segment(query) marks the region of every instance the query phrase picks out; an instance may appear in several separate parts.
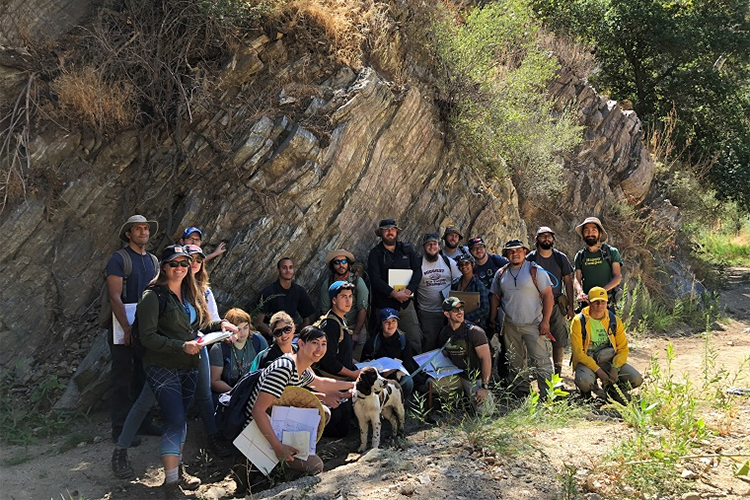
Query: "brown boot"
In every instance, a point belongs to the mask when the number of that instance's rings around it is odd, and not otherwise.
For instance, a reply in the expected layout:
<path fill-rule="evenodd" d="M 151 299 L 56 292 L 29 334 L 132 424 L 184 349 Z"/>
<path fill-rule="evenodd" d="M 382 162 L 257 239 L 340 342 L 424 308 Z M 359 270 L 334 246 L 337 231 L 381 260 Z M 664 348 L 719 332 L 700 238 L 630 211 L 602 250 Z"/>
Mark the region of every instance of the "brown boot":
<path fill-rule="evenodd" d="M 186 472 L 183 464 L 180 464 L 179 469 L 179 479 L 178 483 L 184 490 L 193 491 L 198 489 L 201 485 L 201 481 L 198 477 L 190 475 Z"/>
<path fill-rule="evenodd" d="M 182 499 L 187 498 L 182 489 L 179 482 L 169 483 L 164 482 L 161 487 L 161 488 L 164 493 L 165 500 L 171 500 Z"/>

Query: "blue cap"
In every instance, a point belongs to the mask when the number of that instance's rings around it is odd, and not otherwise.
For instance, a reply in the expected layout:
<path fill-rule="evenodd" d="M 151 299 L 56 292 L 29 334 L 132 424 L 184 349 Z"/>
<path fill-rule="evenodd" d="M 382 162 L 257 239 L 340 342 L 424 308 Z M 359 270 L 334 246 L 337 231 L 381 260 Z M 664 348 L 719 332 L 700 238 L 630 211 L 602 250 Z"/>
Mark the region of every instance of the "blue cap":
<path fill-rule="evenodd" d="M 185 239 L 190 236 L 190 234 L 197 232 L 201 238 L 202 239 L 203 234 L 201 230 L 198 228 L 192 226 L 185 229 L 182 235 L 182 238 Z"/>
<path fill-rule="evenodd" d="M 355 289 L 355 285 L 347 281 L 340 280 L 333 283 L 329 286 L 328 293 L 329 297 L 331 300 L 335 297 L 343 290 L 351 290 Z"/>
<path fill-rule="evenodd" d="M 394 318 L 400 321 L 400 319 L 396 310 L 392 308 L 385 308 L 380 311 L 379 318 L 380 324 L 392 318 Z"/>

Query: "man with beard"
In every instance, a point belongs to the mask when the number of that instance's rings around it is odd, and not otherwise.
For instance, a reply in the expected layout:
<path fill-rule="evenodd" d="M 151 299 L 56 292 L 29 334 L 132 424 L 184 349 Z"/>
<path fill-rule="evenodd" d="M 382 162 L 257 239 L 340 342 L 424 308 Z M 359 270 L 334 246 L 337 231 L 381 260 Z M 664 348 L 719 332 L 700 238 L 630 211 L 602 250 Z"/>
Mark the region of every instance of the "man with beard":
<path fill-rule="evenodd" d="M 468 247 L 459 245 L 459 243 L 463 238 L 457 227 L 453 226 L 447 226 L 443 235 L 444 247 L 441 251 L 441 254 L 455 260 L 460 255 L 470 255 Z"/>
<path fill-rule="evenodd" d="M 417 290 L 418 315 L 423 336 L 422 346 L 425 352 L 438 348 L 438 336 L 444 325 L 445 314 L 442 307 L 443 301 L 449 292 L 452 281 L 461 275 L 454 260 L 446 256 L 440 254 L 439 238 L 437 233 L 429 233 L 424 235 L 422 243 L 424 252 L 421 264 L 422 277 Z"/>
<path fill-rule="evenodd" d="M 371 283 L 373 313 L 377 318 L 381 309 L 388 307 L 399 310 L 400 325 L 415 353 L 421 353 L 422 334 L 412 297 L 419 285 L 422 275 L 420 262 L 411 245 L 397 240 L 400 229 L 394 219 L 383 219 L 375 232 L 382 240 L 371 250 L 368 257 L 368 271 Z M 392 269 L 412 270 L 412 274 L 406 287 L 397 289 L 389 284 L 389 272 Z"/>
<path fill-rule="evenodd" d="M 587 246 L 577 252 L 574 259 L 575 274 L 573 279 L 578 302 L 583 306 L 588 305 L 587 293 L 594 287 L 602 287 L 608 292 L 609 300 L 609 308 L 613 309 L 616 301 L 616 295 L 618 287 L 622 279 L 622 266 L 623 262 L 618 249 L 604 243 L 608 236 L 599 219 L 595 217 L 589 217 L 574 229 L 580 235 Z"/>
<path fill-rule="evenodd" d="M 320 290 L 319 303 L 321 314 L 325 314 L 331 307 L 331 301 L 329 297 L 329 287 L 333 282 L 344 281 L 354 285 L 353 294 L 353 305 L 345 316 L 346 323 L 353 326 L 352 340 L 354 344 L 354 358 L 359 360 L 359 354 L 366 340 L 366 333 L 364 329 L 369 301 L 369 292 L 363 279 L 352 268 L 356 258 L 352 253 L 344 249 L 335 249 L 327 254 L 325 260 L 328 272 L 325 273 Z"/>
<path fill-rule="evenodd" d="M 310 325 L 315 309 L 307 292 L 303 287 L 292 281 L 295 272 L 293 260 L 288 257 L 283 257 L 277 263 L 278 279 L 267 286 L 261 291 L 259 303 L 260 312 L 255 315 L 255 324 L 258 329 L 266 338 L 269 343 L 273 340 L 272 333 L 266 320 L 279 311 L 285 311 L 294 319 L 298 331 L 305 326 Z"/>
<path fill-rule="evenodd" d="M 548 350 L 547 341 L 553 339 L 550 330 L 550 318 L 554 304 L 551 282 L 546 272 L 538 268 L 536 264 L 525 260 L 528 249 L 519 239 L 512 239 L 505 244 L 503 254 L 511 262 L 496 274 L 491 289 L 492 294 L 491 323 L 499 304 L 506 315 L 503 326 L 504 339 L 510 371 L 510 380 L 514 388 L 513 394 L 523 397 L 529 393 L 528 377 L 522 371 L 528 357 L 530 368 L 535 372 L 541 400 L 547 398 L 546 381 L 551 378 L 553 369 Z"/>
<path fill-rule="evenodd" d="M 554 276 L 553 285 L 553 293 L 555 301 L 550 320 L 550 330 L 556 340 L 552 341 L 554 370 L 557 375 L 561 375 L 564 349 L 569 345 L 569 339 L 568 324 L 565 319 L 569 321 L 573 318 L 574 311 L 572 298 L 573 294 L 572 276 L 573 272 L 570 262 L 566 255 L 553 248 L 555 234 L 551 228 L 544 226 L 539 228 L 536 234 L 536 249 L 527 255 L 526 260 L 537 263 L 545 270 Z M 563 294 L 563 283 L 565 288 L 565 294 Z"/>

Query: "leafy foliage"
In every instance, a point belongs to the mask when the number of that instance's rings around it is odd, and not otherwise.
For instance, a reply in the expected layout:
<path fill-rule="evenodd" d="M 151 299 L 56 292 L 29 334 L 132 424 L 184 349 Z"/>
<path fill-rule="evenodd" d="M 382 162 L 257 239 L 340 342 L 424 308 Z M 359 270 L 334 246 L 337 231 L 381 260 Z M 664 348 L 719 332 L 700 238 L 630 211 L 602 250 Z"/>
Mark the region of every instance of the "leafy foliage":
<path fill-rule="evenodd" d="M 435 57 L 443 73 L 438 85 L 446 101 L 445 110 L 463 157 L 485 166 L 495 173 L 505 174 L 510 164 L 517 186 L 526 194 L 547 195 L 561 190 L 562 166 L 556 159 L 559 154 L 568 150 L 581 140 L 580 128 L 574 125 L 572 117 L 566 113 L 556 113 L 546 94 L 546 86 L 559 67 L 557 60 L 539 47 L 540 27 L 533 19 L 528 2 L 524 0 L 505 0 L 471 10 L 462 24 L 447 16 L 433 25 Z"/>

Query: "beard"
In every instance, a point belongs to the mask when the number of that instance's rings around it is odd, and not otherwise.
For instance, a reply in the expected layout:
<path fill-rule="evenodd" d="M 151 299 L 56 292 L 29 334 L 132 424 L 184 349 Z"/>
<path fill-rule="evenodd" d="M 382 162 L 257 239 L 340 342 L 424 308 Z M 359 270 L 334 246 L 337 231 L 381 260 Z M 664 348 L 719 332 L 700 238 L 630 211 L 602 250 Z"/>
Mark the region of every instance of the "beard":
<path fill-rule="evenodd" d="M 438 260 L 439 254 L 439 253 L 432 255 L 425 253 L 425 257 L 428 262 L 434 262 Z"/>
<path fill-rule="evenodd" d="M 591 236 L 587 236 L 583 238 L 585 243 L 589 246 L 594 246 L 596 245 L 598 241 L 598 237 Z"/>
<path fill-rule="evenodd" d="M 551 249 L 553 246 L 553 242 L 548 242 L 544 241 L 546 242 L 539 242 L 537 243 L 540 248 L 547 250 Z"/>
<path fill-rule="evenodd" d="M 334 275 L 344 277 L 342 276 L 347 276 L 349 272 L 349 270 L 348 266 L 344 266 L 340 267 L 336 266 L 338 267 L 334 267 L 335 271 Z"/>
<path fill-rule="evenodd" d="M 456 249 L 458 247 L 458 243 L 454 244 L 456 245 L 450 243 L 448 240 L 444 240 L 444 243 L 446 247 L 452 250 Z"/>

